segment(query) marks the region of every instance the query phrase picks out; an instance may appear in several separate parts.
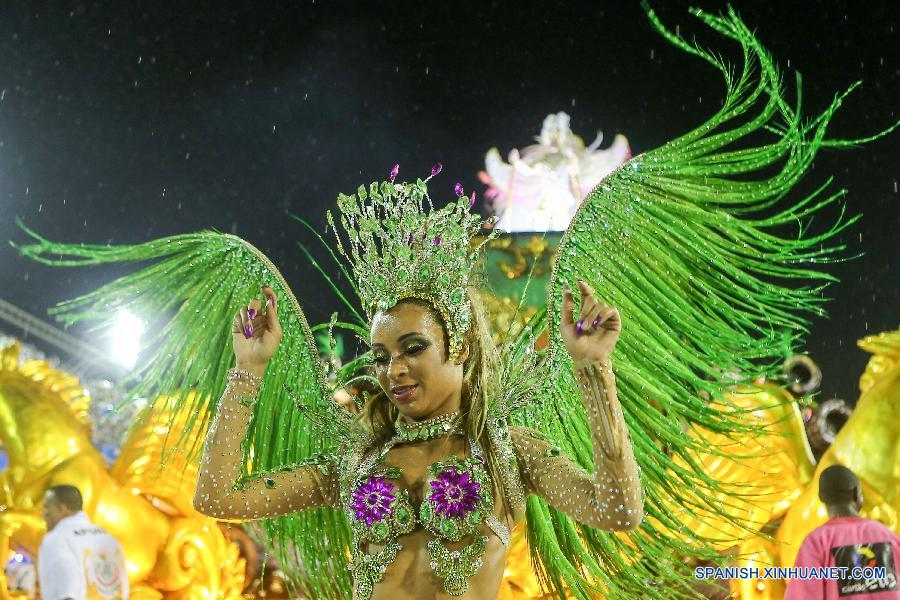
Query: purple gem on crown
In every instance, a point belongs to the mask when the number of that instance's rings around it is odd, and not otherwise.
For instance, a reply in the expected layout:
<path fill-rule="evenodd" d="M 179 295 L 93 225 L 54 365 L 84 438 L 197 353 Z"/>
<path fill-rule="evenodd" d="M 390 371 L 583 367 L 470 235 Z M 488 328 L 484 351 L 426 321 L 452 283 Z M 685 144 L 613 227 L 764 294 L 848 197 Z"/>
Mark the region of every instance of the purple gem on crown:
<path fill-rule="evenodd" d="M 460 473 L 456 468 L 450 468 L 441 472 L 436 479 L 431 482 L 432 492 L 427 498 L 433 505 L 436 513 L 450 518 L 463 518 L 476 509 L 477 503 L 482 499 L 479 492 L 480 484 L 472 479 L 467 471 Z"/>
<path fill-rule="evenodd" d="M 368 527 L 392 513 L 392 506 L 397 497 L 393 494 L 394 484 L 387 482 L 385 477 L 373 476 L 366 481 L 362 483 L 352 492 L 350 507 L 354 512 L 354 518 L 358 521 L 364 521 Z"/>
<path fill-rule="evenodd" d="M 390 174 L 390 182 L 393 183 L 399 172 L 399 164 L 395 164 L 392 168 Z"/>

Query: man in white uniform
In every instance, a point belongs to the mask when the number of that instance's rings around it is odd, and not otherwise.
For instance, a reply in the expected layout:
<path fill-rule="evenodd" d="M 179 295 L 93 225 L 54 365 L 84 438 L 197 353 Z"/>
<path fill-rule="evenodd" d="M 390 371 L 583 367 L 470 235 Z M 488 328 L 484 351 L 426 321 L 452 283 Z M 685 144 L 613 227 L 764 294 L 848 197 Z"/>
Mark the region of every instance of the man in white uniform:
<path fill-rule="evenodd" d="M 79 489 L 70 485 L 61 485 L 49 488 L 44 498 L 44 518 L 47 524 L 47 532 L 42 541 L 38 556 L 38 571 L 41 596 L 43 600 L 128 600 L 129 588 L 123 551 L 119 542 L 89 520 L 82 508 L 82 498 Z"/>

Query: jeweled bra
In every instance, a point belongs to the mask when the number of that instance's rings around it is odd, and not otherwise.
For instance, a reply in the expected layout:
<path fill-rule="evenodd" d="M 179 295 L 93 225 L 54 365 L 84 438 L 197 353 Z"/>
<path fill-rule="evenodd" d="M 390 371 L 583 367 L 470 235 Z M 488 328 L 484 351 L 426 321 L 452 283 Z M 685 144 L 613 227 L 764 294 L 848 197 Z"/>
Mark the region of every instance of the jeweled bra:
<path fill-rule="evenodd" d="M 350 473 L 341 487 L 342 503 L 352 531 L 351 554 L 355 593 L 362 600 L 368 599 L 401 548 L 398 537 L 412 532 L 419 524 L 435 537 L 427 544 L 431 568 L 444 584 L 445 593 L 455 596 L 464 594 L 468 588 L 468 579 L 481 568 L 488 538 L 478 531 L 482 522 L 495 531 L 504 542 L 508 544 L 508 531 L 494 514 L 494 500 L 491 481 L 486 471 L 483 450 L 475 439 L 468 440 L 472 456 L 464 459 L 452 456 L 429 466 L 426 490 L 431 490 L 416 511 L 412 505 L 407 489 L 400 490 L 397 482 L 403 473 L 401 468 L 383 464 L 388 452 L 398 443 L 422 441 L 453 434 L 462 435 L 458 413 L 411 425 L 398 421 L 397 434 L 376 452 L 370 454 Z M 472 541 L 460 550 L 448 550 L 444 542 L 457 542 L 469 536 L 474 536 Z M 371 554 L 363 549 L 369 542 L 384 546 Z"/>

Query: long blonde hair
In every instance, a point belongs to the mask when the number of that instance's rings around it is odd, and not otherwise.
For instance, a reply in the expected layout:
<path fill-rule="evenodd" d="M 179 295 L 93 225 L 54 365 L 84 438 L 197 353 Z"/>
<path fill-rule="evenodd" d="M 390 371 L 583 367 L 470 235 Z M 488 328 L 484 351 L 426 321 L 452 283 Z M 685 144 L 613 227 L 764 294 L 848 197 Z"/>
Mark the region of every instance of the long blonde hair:
<path fill-rule="evenodd" d="M 461 408 L 467 438 L 477 440 L 484 451 L 487 469 L 494 483 L 495 490 L 505 499 L 506 490 L 503 484 L 504 478 L 500 477 L 487 430 L 491 402 L 497 402 L 500 361 L 498 352 L 494 344 L 482 304 L 475 289 L 470 287 L 467 291 L 467 296 L 472 308 L 472 321 L 465 338 L 470 352 L 464 363 Z M 375 445 L 382 445 L 396 433 L 394 425 L 400 413 L 381 388 L 376 393 L 370 395 L 357 418 L 357 424 L 365 428 L 374 435 Z M 446 326 L 438 311 L 427 301 L 409 297 L 398 302 L 415 304 L 429 311 L 444 330 L 445 353 L 448 349 L 448 338 Z"/>

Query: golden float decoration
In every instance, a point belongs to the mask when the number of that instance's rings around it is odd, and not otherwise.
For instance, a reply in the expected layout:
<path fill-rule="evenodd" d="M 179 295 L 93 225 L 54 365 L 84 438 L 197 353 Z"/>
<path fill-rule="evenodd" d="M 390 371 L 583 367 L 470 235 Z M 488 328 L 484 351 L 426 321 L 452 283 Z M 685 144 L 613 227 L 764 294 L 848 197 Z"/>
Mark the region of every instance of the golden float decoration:
<path fill-rule="evenodd" d="M 125 441 L 120 456 L 110 470 L 91 440 L 88 412 L 90 398 L 75 376 L 55 370 L 46 361 L 32 360 L 19 363 L 19 345 L 15 343 L 0 351 L 0 442 L 8 456 L 8 468 L 0 474 L 0 556 L 8 556 L 11 548 L 35 557 L 46 527 L 41 514 L 42 498 L 49 487 L 62 484 L 76 485 L 82 492 L 85 511 L 93 521 L 121 541 L 125 553 L 133 600 L 215 598 L 224 600 L 241 597 L 245 579 L 245 563 L 216 521 L 200 515 L 191 506 L 197 475 L 196 463 L 186 460 L 177 448 L 173 448 L 163 464 L 160 454 L 165 436 L 179 436 L 185 425 L 177 420 L 171 431 L 166 425 L 169 414 L 146 412 Z M 0 600 L 10 598 L 4 574 L 0 570 Z M 189 431 L 183 439 L 202 440 L 202 432 Z"/>

